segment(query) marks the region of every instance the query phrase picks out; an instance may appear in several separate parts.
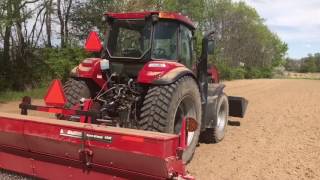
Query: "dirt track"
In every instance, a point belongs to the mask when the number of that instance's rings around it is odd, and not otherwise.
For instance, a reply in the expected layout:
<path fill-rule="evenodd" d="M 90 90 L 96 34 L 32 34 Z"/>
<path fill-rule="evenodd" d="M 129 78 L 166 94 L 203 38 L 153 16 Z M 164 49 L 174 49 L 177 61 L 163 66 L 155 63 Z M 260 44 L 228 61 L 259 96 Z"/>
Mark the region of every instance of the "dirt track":
<path fill-rule="evenodd" d="M 310 80 L 242 80 L 224 83 L 227 85 L 226 92 L 230 95 L 237 95 L 246 97 L 249 102 L 246 118 L 240 120 L 241 126 L 229 126 L 227 135 L 223 142 L 216 144 L 201 144 L 197 149 L 194 157 L 188 168 L 192 175 L 202 180 L 211 179 L 273 179 L 320 179 L 320 81 Z M 5 105 L 0 103 L 0 111 L 11 112 L 16 112 L 17 102 L 13 102 Z M 233 122 L 239 119 L 231 118 Z"/>
<path fill-rule="evenodd" d="M 274 179 L 320 179 L 320 85 L 320 81 L 304 80 L 246 80 L 244 81 L 235 81 L 226 83 L 227 87 L 226 92 L 230 95 L 240 95 L 245 97 L 249 100 L 249 104 L 246 118 L 242 119 L 240 127 L 233 126 L 229 126 L 227 135 L 222 143 L 211 145 L 201 144 L 197 150 L 193 160 L 188 167 L 191 173 L 200 179 Z"/>

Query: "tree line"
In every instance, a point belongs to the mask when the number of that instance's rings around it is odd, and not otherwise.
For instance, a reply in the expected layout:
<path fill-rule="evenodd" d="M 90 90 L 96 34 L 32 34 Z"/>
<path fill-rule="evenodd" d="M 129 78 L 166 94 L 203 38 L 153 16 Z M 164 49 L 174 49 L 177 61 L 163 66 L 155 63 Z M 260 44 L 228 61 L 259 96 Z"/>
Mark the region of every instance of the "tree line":
<path fill-rule="evenodd" d="M 300 59 L 292 59 L 288 58 L 287 57 L 285 66 L 286 70 L 290 71 L 306 73 L 310 72 L 312 73 L 316 72 L 320 72 L 320 53 L 316 53 L 314 54 L 310 54 L 306 57 L 304 57 Z"/>
<path fill-rule="evenodd" d="M 1 0 L 0 6 L 0 91 L 9 89 L 22 90 L 40 86 L 54 78 L 67 79 L 70 70 L 84 58 L 90 56 L 82 50 L 82 45 L 88 34 L 93 29 L 103 33 L 105 26 L 101 20 L 103 12 L 143 11 L 148 10 L 177 11 L 191 18 L 195 23 L 198 29 L 196 33 L 198 41 L 197 49 L 200 53 L 202 33 L 211 29 L 215 30 L 215 54 L 210 58 L 210 62 L 217 65 L 221 72 L 222 77 L 226 79 L 270 77 L 273 68 L 285 64 L 284 57 L 287 51 L 287 45 L 277 35 L 270 31 L 255 9 L 242 2 L 234 2 L 230 0 L 151 0 L 145 1 L 135 0 L 11 0 Z"/>

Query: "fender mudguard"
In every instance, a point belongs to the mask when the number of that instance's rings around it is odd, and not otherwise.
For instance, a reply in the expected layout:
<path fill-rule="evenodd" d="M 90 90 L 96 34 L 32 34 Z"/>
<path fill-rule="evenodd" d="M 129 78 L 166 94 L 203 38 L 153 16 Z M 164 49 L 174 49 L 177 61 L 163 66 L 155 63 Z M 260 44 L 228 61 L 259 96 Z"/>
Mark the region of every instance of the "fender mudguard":
<path fill-rule="evenodd" d="M 224 84 L 212 83 L 210 85 L 209 83 L 207 101 L 203 108 L 204 110 L 202 114 L 203 114 L 202 120 L 203 118 L 202 125 L 202 130 L 206 129 L 207 128 L 212 128 L 214 124 L 214 120 L 216 115 L 216 112 L 215 112 L 218 100 L 220 96 L 224 93 L 223 91 L 225 87 L 225 85 Z"/>
<path fill-rule="evenodd" d="M 221 84 L 210 84 L 208 91 L 207 104 L 206 102 L 205 110 L 203 113 L 202 131 L 203 130 L 207 128 L 211 128 L 215 126 L 213 121 L 216 117 L 216 110 L 218 101 L 220 96 L 224 93 L 223 91 L 225 87 L 225 85 Z M 229 112 L 229 116 L 233 117 L 244 118 L 248 103 L 248 100 L 242 97 L 230 96 L 228 96 Z"/>
<path fill-rule="evenodd" d="M 81 63 L 71 71 L 71 77 L 78 78 L 89 79 L 96 83 L 99 87 L 102 87 L 105 82 L 105 80 L 103 79 L 101 70 L 100 65 L 101 58 L 88 58 L 84 60 Z"/>
<path fill-rule="evenodd" d="M 219 72 L 216 66 L 214 65 L 208 65 L 208 69 L 207 73 L 208 71 L 208 76 L 210 81 L 209 82 L 215 83 L 219 83 L 220 81 Z"/>
<path fill-rule="evenodd" d="M 195 78 L 195 76 L 193 72 L 182 64 L 176 62 L 164 61 L 151 61 L 146 64 L 143 67 L 138 74 L 137 82 L 143 84 L 163 85 L 170 84 L 176 81 L 183 76 L 188 75 L 189 75 Z"/>

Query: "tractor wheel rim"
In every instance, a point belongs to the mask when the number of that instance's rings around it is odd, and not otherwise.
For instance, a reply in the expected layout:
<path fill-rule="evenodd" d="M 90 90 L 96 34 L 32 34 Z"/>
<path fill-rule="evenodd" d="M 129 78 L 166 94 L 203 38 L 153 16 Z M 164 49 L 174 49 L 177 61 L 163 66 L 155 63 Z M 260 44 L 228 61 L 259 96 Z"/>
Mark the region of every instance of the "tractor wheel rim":
<path fill-rule="evenodd" d="M 224 131 L 227 123 L 226 108 L 225 106 L 227 105 L 224 103 L 222 103 L 219 109 L 218 115 L 217 120 L 218 118 L 217 125 L 218 133 L 221 138 L 224 134 Z"/>
<path fill-rule="evenodd" d="M 194 136 L 194 132 L 187 132 L 187 146 L 189 146 L 190 145 L 192 141 Z"/>
<path fill-rule="evenodd" d="M 185 96 L 187 97 L 182 98 L 176 110 L 175 117 L 175 121 L 174 132 L 175 134 L 179 134 L 181 129 L 182 123 L 183 118 L 190 116 L 192 117 L 196 115 L 196 111 L 195 104 L 190 96 Z M 194 137 L 195 132 L 188 132 L 186 126 L 186 137 L 187 141 L 186 143 L 187 147 L 191 144 Z"/>

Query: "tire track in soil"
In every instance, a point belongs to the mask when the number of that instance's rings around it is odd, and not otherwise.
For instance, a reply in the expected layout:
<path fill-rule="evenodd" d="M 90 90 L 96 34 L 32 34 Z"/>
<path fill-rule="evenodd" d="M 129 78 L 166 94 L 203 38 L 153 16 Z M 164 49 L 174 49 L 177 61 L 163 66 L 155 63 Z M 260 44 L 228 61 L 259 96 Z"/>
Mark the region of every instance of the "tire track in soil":
<path fill-rule="evenodd" d="M 241 95 L 245 97 L 249 100 L 249 105 L 246 117 L 242 120 L 240 127 L 229 126 L 226 138 L 220 144 L 201 144 L 197 150 L 193 160 L 188 166 L 188 170 L 199 179 L 320 179 L 320 109 L 319 105 L 320 95 L 320 81 L 304 80 L 242 80 L 238 81 L 226 82 L 227 86 L 226 91 L 229 95 Z M 236 86 L 241 83 L 241 89 Z"/>

